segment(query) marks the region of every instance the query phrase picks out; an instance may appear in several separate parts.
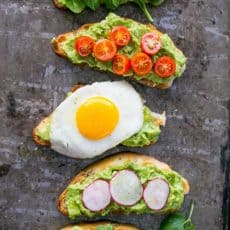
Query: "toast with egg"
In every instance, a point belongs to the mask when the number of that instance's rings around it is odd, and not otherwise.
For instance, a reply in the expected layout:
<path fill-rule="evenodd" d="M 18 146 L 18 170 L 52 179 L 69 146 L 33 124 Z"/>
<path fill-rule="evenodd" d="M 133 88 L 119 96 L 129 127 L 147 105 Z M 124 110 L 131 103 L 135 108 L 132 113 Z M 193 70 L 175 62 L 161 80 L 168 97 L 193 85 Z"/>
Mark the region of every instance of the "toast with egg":
<path fill-rule="evenodd" d="M 112 13 L 110 13 L 105 20 L 98 23 L 94 23 L 82 25 L 81 27 L 71 32 L 65 33 L 58 36 L 52 39 L 53 48 L 56 54 L 60 56 L 64 57 L 68 59 L 75 64 L 87 64 L 91 67 L 99 69 L 103 71 L 109 71 L 114 73 L 112 67 L 107 68 L 109 61 L 101 62 L 97 67 L 98 60 L 92 55 L 89 62 L 85 59 L 81 57 L 74 51 L 74 47 L 73 40 L 79 36 L 87 34 L 93 26 L 97 26 L 102 30 L 103 25 L 100 27 L 100 23 L 107 21 L 109 24 L 111 20 L 114 20 L 116 25 L 120 25 L 122 21 L 124 25 L 135 25 L 133 30 L 137 30 L 130 34 L 138 32 L 138 26 L 140 26 L 140 34 L 142 30 L 153 33 L 154 34 L 161 39 L 162 47 L 160 51 L 152 56 L 151 56 L 154 67 L 155 66 L 158 59 L 163 56 L 165 57 L 165 55 L 175 61 L 174 65 L 174 72 L 169 76 L 163 76 L 159 77 L 154 71 L 154 68 L 147 74 L 141 75 L 136 74 L 130 67 L 128 73 L 118 75 L 129 78 L 147 86 L 152 87 L 156 87 L 161 89 L 165 89 L 170 88 L 174 80 L 182 75 L 186 67 L 186 58 L 182 52 L 176 47 L 174 43 L 168 35 L 161 32 L 154 26 L 150 24 L 145 25 L 130 19 L 120 17 Z M 137 44 L 140 46 L 136 41 L 135 45 L 131 45 L 127 48 L 132 54 L 134 57 L 134 52 L 141 52 L 141 47 L 136 48 Z M 127 53 L 126 48 L 118 47 L 118 54 L 121 53 L 126 55 L 131 59 L 131 54 Z M 129 43 L 133 44 L 137 39 L 136 37 L 134 40 Z M 129 28 L 130 31 L 133 28 Z M 131 48 L 134 51 L 130 51 Z M 139 41 L 141 39 L 138 37 Z M 120 50 L 124 49 L 124 51 Z"/>
<path fill-rule="evenodd" d="M 73 203 L 69 200 L 68 196 L 72 197 L 75 201 L 74 200 L 74 204 L 79 204 L 82 194 L 80 194 L 78 198 L 73 196 L 73 194 L 71 186 L 77 186 L 79 185 L 87 188 L 90 183 L 90 178 L 94 178 L 91 180 L 93 181 L 97 180 L 102 175 L 104 170 L 108 181 L 108 171 L 113 175 L 117 175 L 118 171 L 127 168 L 132 171 L 136 166 L 139 172 L 138 176 L 143 175 L 141 170 L 146 170 L 146 173 L 148 173 L 152 170 L 153 175 L 148 177 L 148 179 L 158 177 L 169 182 L 170 190 L 165 206 L 153 211 L 147 207 L 143 208 L 144 204 L 142 200 L 136 203 L 131 211 L 131 207 L 111 204 L 105 209 L 109 209 L 103 215 L 114 213 L 129 213 L 133 212 L 140 213 L 153 213 L 160 214 L 173 212 L 179 209 L 183 201 L 185 194 L 189 193 L 189 184 L 187 180 L 183 177 L 174 171 L 165 163 L 159 161 L 153 157 L 136 153 L 124 152 L 108 157 L 93 164 L 87 167 L 74 177 L 68 186 L 61 194 L 58 199 L 58 209 L 62 214 L 71 218 L 75 218 L 79 216 L 85 215 L 85 214 L 89 216 L 100 215 L 100 211 L 95 213 L 91 212 L 85 211 L 85 206 L 78 208 L 77 212 L 73 214 L 71 213 L 70 209 L 73 208 Z M 142 207 L 143 211 L 138 211 L 138 207 Z M 143 181 L 143 186 L 146 186 L 147 181 Z M 129 183 L 129 180 L 124 183 Z M 109 171 L 114 170 L 112 173 Z M 83 187 L 80 193 L 82 193 Z M 164 191 L 162 189 L 162 194 Z"/>
<path fill-rule="evenodd" d="M 119 81 L 115 82 L 101 82 L 88 85 L 79 84 L 74 86 L 66 99 L 47 117 L 42 120 L 34 129 L 32 133 L 33 138 L 36 143 L 43 146 L 48 146 L 60 153 L 75 158 L 88 158 L 98 155 L 119 144 L 131 147 L 140 147 L 155 143 L 159 137 L 161 131 L 159 126 L 164 126 L 166 121 L 165 113 L 161 114 L 152 112 L 144 103 L 141 97 L 131 85 L 125 81 Z M 81 108 L 89 108 L 91 112 L 84 111 L 86 110 Z M 98 102 L 102 107 L 98 109 Z M 67 106 L 64 110 L 62 106 Z M 82 125 L 84 126 L 81 130 Z M 78 119 L 80 115 L 80 120 Z"/>
<path fill-rule="evenodd" d="M 85 223 L 74 225 L 70 225 L 63 228 L 60 230 L 102 230 L 100 229 L 107 230 L 105 229 L 112 230 L 137 230 L 139 229 L 131 225 L 125 224 L 112 223 L 110 222 L 104 221 L 102 222 L 89 223 Z"/>

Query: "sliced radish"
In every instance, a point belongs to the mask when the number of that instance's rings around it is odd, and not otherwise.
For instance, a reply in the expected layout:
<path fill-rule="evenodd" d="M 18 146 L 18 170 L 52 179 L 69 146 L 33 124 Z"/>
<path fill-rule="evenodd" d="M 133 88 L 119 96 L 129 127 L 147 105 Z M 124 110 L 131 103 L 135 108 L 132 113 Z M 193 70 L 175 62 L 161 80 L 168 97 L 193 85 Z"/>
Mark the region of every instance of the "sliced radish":
<path fill-rule="evenodd" d="M 151 209 L 154 210 L 158 210 L 162 209 L 165 205 L 167 201 L 169 195 L 170 189 L 168 184 L 165 180 L 160 178 L 156 178 L 148 182 L 148 183 L 144 190 L 143 197 L 147 206 Z"/>
<path fill-rule="evenodd" d="M 143 189 L 141 182 L 137 175 L 132 171 L 128 170 L 122 170 L 115 174 L 115 176 L 111 179 L 110 184 L 110 189 L 111 195 L 114 201 L 120 205 L 129 206 L 136 204 L 141 198 L 142 197 Z"/>
<path fill-rule="evenodd" d="M 100 211 L 104 209 L 110 204 L 111 200 L 111 196 L 109 188 L 109 184 L 107 181 L 103 180 L 96 180 L 84 189 L 82 196 L 82 200 L 85 207 L 90 210 L 93 211 Z"/>

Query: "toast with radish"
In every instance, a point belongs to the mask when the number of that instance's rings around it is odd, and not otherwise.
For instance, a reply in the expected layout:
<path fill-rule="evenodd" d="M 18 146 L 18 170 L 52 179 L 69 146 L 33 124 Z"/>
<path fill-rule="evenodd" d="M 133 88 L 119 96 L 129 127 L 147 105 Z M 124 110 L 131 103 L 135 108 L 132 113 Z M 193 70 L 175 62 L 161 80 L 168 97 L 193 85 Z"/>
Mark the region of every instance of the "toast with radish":
<path fill-rule="evenodd" d="M 108 71 L 120 76 L 132 79 L 138 82 L 151 87 L 157 87 L 162 89 L 169 88 L 175 79 L 180 77 L 184 71 L 186 66 L 186 58 L 182 52 L 177 48 L 169 36 L 160 32 L 151 24 L 142 24 L 130 19 L 123 18 L 112 13 L 110 13 L 105 19 L 100 22 L 91 24 L 85 24 L 75 31 L 62 34 L 52 39 L 53 48 L 57 54 L 68 59 L 75 64 L 86 64 L 93 68 L 103 71 Z"/>
<path fill-rule="evenodd" d="M 97 215 L 102 216 L 114 213 L 122 213 L 126 214 L 135 213 L 147 213 L 160 214 L 172 212 L 180 209 L 184 199 L 184 195 L 189 192 L 189 184 L 187 180 L 176 172 L 171 169 L 167 164 L 161 162 L 150 156 L 133 153 L 121 153 L 116 155 L 108 157 L 93 164 L 88 167 L 75 176 L 68 186 L 59 197 L 58 202 L 58 208 L 62 214 L 74 219 L 81 216 L 85 216 L 92 217 Z"/>
<path fill-rule="evenodd" d="M 70 225 L 63 228 L 60 230 L 137 230 L 139 229 L 131 225 L 125 224 L 121 224 L 106 222 L 96 222 L 94 223 L 86 223 L 74 225 Z"/>

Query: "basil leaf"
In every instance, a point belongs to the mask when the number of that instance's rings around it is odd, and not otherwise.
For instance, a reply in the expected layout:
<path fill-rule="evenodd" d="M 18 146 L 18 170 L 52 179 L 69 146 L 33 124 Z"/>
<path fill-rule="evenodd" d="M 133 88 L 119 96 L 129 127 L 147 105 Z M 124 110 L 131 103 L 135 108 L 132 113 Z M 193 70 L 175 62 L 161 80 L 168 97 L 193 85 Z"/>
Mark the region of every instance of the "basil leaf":
<path fill-rule="evenodd" d="M 190 221 L 188 222 L 184 225 L 184 229 L 187 230 L 196 230 L 196 228 L 194 224 Z"/>
<path fill-rule="evenodd" d="M 90 9 L 95 10 L 99 7 L 101 1 L 99 0 L 84 0 L 84 1 L 87 7 L 88 6 Z"/>
<path fill-rule="evenodd" d="M 66 0 L 66 3 L 65 4 L 72 12 L 77 13 L 81 13 L 85 8 L 85 4 L 83 0 Z"/>
<path fill-rule="evenodd" d="M 172 214 L 166 217 L 163 221 L 160 226 L 160 230 L 185 230 L 184 226 L 184 222 L 186 221 L 185 215 L 184 217 L 183 215 L 179 213 L 174 213 L 176 214 Z"/>
<path fill-rule="evenodd" d="M 113 10 L 115 10 L 120 4 L 120 0 L 104 0 L 104 3 L 108 9 Z"/>
<path fill-rule="evenodd" d="M 158 6 L 162 4 L 165 0 L 150 0 L 150 3 L 154 6 Z"/>

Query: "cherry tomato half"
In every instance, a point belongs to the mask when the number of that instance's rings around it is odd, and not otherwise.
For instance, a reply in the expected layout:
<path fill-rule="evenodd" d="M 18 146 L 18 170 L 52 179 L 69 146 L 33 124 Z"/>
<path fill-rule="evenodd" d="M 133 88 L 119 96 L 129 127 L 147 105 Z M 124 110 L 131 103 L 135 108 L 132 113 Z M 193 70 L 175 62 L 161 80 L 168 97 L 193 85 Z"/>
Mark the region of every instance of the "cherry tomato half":
<path fill-rule="evenodd" d="M 153 64 L 151 58 L 146 54 L 141 52 L 136 54 L 131 58 L 131 65 L 133 69 L 136 74 L 141 76 L 146 74 L 149 73 L 152 68 Z"/>
<path fill-rule="evenodd" d="M 142 51 L 150 55 L 154 55 L 155 54 L 159 51 L 161 47 L 161 43 L 160 39 L 158 35 L 152 32 L 151 32 L 144 34 L 141 39 L 141 45 Z"/>
<path fill-rule="evenodd" d="M 109 35 L 110 40 L 114 41 L 116 44 L 116 45 L 120 46 L 124 46 L 128 44 L 131 38 L 131 36 L 129 30 L 128 31 L 127 27 L 123 26 L 118 26 L 114 28 L 113 28 Z"/>
<path fill-rule="evenodd" d="M 128 72 L 131 66 L 129 58 L 125 55 L 120 54 L 116 54 L 113 60 L 113 71 L 118 75 L 122 75 Z"/>
<path fill-rule="evenodd" d="M 155 73 L 159 76 L 163 78 L 166 78 L 171 76 L 175 73 L 176 69 L 176 65 L 175 60 L 170 57 L 166 56 L 161 56 L 163 57 L 159 57 L 156 61 L 154 68 Z"/>
<path fill-rule="evenodd" d="M 97 41 L 94 46 L 93 49 L 93 53 L 96 58 L 101 61 L 105 61 L 112 60 L 115 55 L 116 55 L 117 49 L 117 48 L 114 42 L 107 39 L 102 39 L 98 41 Z"/>
<path fill-rule="evenodd" d="M 94 42 L 92 38 L 88 36 L 80 36 L 82 37 L 78 37 L 75 42 L 75 48 L 77 51 L 79 55 L 84 57 L 87 56 L 92 53 L 94 44 Z"/>

